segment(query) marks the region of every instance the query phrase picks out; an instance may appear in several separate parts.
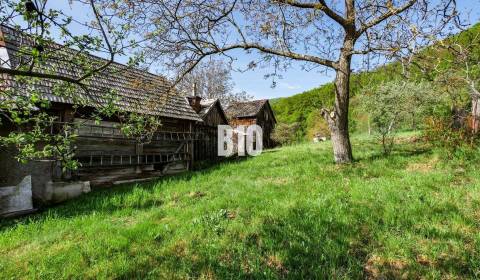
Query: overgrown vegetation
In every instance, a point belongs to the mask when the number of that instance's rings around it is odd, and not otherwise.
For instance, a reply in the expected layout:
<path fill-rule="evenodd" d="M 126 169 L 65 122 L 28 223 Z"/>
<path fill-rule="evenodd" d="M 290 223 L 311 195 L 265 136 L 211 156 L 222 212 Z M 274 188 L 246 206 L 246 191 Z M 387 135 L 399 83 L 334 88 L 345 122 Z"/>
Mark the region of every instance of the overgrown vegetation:
<path fill-rule="evenodd" d="M 456 279 L 477 278 L 480 273 L 480 246 L 478 216 L 480 212 L 480 173 L 478 169 L 478 158 L 443 160 L 443 151 L 432 150 L 412 135 L 402 135 L 390 157 L 383 156 L 379 145 L 368 138 L 354 139 L 356 163 L 338 166 L 332 163 L 330 143 L 299 145 L 268 151 L 258 157 L 222 164 L 203 171 L 193 172 L 149 184 L 128 185 L 92 193 L 39 214 L 14 221 L 3 221 L 0 231 L 0 275 L 4 278 L 162 278 L 166 279 L 287 278 L 293 279 L 350 278 L 447 278 Z"/>
<path fill-rule="evenodd" d="M 275 127 L 274 132 L 272 135 L 272 138 L 275 142 L 276 143 L 280 145 L 289 145 L 298 142 L 301 138 L 300 130 L 300 126 L 299 123 L 295 122 L 296 123 L 288 124 L 284 123 L 280 123 Z"/>
<path fill-rule="evenodd" d="M 372 130 L 374 135 L 378 135 L 385 154 L 389 154 L 393 148 L 395 140 L 395 136 L 399 129 L 407 127 L 415 131 L 419 126 L 423 127 L 424 118 L 434 112 L 436 106 L 442 98 L 442 95 L 432 87 L 431 83 L 420 82 L 419 84 L 406 81 L 392 81 L 381 84 L 377 87 L 364 92 L 359 98 L 362 109 L 367 113 L 369 120 L 369 134 Z"/>
<path fill-rule="evenodd" d="M 323 86 L 290 97 L 273 99 L 270 103 L 276 115 L 276 118 L 279 123 L 285 123 L 287 124 L 298 123 L 301 129 L 299 129 L 302 140 L 306 138 L 311 139 L 315 133 L 323 133 L 328 134 L 328 128 L 326 123 L 320 113 L 320 108 L 333 105 L 334 93 L 334 85 L 329 83 Z M 316 125 L 322 125 L 317 128 Z"/>
<path fill-rule="evenodd" d="M 272 100 L 271 105 L 275 112 L 278 122 L 290 124 L 296 122 L 300 123 L 301 140 L 310 140 L 318 133 L 325 135 L 329 134 L 327 125 L 320 113 L 320 108 L 325 107 L 332 106 L 334 99 L 334 86 L 331 82 L 319 87 L 290 97 L 280 98 Z M 363 133 L 368 131 L 368 118 L 366 112 L 359 106 L 359 102 L 357 98 L 365 89 L 376 87 L 387 81 L 402 78 L 399 64 L 394 63 L 369 72 L 359 73 L 352 76 L 351 86 L 352 100 L 350 108 L 350 131 L 353 133 Z"/>

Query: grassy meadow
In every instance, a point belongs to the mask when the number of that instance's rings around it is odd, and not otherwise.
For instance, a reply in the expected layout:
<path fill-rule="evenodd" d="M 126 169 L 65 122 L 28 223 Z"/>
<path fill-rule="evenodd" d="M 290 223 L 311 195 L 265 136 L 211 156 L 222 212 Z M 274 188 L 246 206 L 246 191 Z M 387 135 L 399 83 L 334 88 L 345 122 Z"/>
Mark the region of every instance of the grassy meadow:
<path fill-rule="evenodd" d="M 323 279 L 388 279 L 393 278 L 460 279 L 480 277 L 480 176 L 478 160 L 447 160 L 443 155 L 409 136 L 404 136 L 391 156 L 382 156 L 380 145 L 365 137 L 355 139 L 353 143 L 356 160 L 354 164 L 339 166 L 333 164 L 330 143 L 304 144 L 270 150 L 257 157 L 223 163 L 201 171 L 196 171 L 150 183 L 127 185 L 92 192 L 78 199 L 25 218 L 0 222 L 0 279 L 39 278 L 45 279 L 72 278 L 235 279 L 239 278 L 260 279 Z"/>

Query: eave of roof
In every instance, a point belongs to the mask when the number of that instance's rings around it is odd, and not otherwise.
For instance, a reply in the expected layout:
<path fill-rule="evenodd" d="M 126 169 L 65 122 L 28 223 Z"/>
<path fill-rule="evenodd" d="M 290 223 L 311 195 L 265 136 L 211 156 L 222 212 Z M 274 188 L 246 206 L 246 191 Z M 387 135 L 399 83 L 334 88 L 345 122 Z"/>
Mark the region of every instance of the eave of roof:
<path fill-rule="evenodd" d="M 52 102 L 98 107 L 109 101 L 106 96 L 109 91 L 114 90 L 117 99 L 113 102 L 124 111 L 180 119 L 203 121 L 190 106 L 186 100 L 171 89 L 171 84 L 163 77 L 149 72 L 131 68 L 123 64 L 114 61 L 107 69 L 91 77 L 88 86 L 88 94 L 83 92 L 76 92 L 74 98 L 53 94 L 53 87 L 59 82 L 52 80 L 42 79 L 32 85 L 44 98 Z M 21 46 L 28 46 L 33 44 L 30 37 L 12 28 L 0 25 L 0 30 L 3 34 L 4 44 L 0 44 L 0 48 L 7 51 L 7 57 L 11 67 L 16 67 L 18 60 L 25 55 L 17 53 Z M 36 71 L 49 71 L 73 77 L 79 77 L 82 73 L 72 65 L 65 63 L 59 63 L 58 59 L 47 62 Z M 20 95 L 27 92 L 26 85 L 19 83 L 11 77 L 5 80 L 6 86 L 17 90 Z M 72 55 L 76 51 L 58 44 L 52 44 L 49 48 L 60 49 L 55 54 L 64 60 L 68 55 Z M 104 63 L 108 60 L 89 54 L 85 58 L 91 59 L 92 63 Z"/>

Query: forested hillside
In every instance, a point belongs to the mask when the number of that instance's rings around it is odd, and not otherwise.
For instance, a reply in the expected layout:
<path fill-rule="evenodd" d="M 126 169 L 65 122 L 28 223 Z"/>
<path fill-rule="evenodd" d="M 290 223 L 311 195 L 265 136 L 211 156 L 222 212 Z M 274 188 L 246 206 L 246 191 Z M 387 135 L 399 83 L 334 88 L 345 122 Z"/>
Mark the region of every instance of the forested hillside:
<path fill-rule="evenodd" d="M 273 99 L 271 103 L 276 115 L 277 119 L 280 124 L 289 124 L 298 123 L 299 129 L 297 133 L 298 140 L 311 140 L 316 133 L 328 134 L 328 130 L 325 122 L 320 114 L 321 107 L 332 105 L 334 98 L 334 86 L 332 82 L 290 97 Z M 388 65 L 380 67 L 374 70 L 353 75 L 351 80 L 352 94 L 350 110 L 350 126 L 351 132 L 366 132 L 368 129 L 368 116 L 364 110 L 358 105 L 358 96 L 367 89 L 374 88 L 385 82 L 405 78 L 402 73 L 402 69 L 400 63 L 395 62 Z M 470 36 L 480 32 L 480 24 L 477 24 L 456 36 L 457 41 L 466 44 L 473 38 L 479 40 L 478 36 Z M 428 48 L 422 52 L 427 53 L 432 57 L 436 56 L 440 58 L 447 55 L 434 48 Z M 425 78 L 420 75 L 411 75 L 410 79 L 419 80 Z M 459 71 L 455 65 L 443 65 L 443 67 L 449 67 L 454 71 Z M 465 91 L 466 85 L 462 88 L 458 88 L 458 91 Z"/>

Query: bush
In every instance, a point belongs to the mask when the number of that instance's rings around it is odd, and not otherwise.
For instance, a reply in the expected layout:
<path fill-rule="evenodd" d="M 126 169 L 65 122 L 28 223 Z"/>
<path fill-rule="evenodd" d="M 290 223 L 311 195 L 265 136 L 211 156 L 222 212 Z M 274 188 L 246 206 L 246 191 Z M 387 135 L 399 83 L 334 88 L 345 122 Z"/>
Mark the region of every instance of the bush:
<path fill-rule="evenodd" d="M 424 118 L 428 113 L 432 111 L 438 101 L 436 98 L 436 93 L 432 84 L 424 82 L 417 83 L 408 81 L 393 81 L 384 83 L 370 91 L 365 92 L 361 99 L 361 105 L 368 114 L 371 121 L 373 131 L 379 136 L 385 154 L 389 154 L 393 148 L 395 135 L 398 129 L 411 125 L 413 129 L 416 129 L 416 125 L 420 119 Z"/>
<path fill-rule="evenodd" d="M 291 124 L 281 123 L 277 125 L 272 135 L 272 139 L 277 143 L 281 145 L 288 145 L 292 144 L 296 142 L 301 138 L 300 131 L 300 124 L 297 122 Z"/>
<path fill-rule="evenodd" d="M 318 110 L 311 113 L 310 113 L 306 121 L 308 130 L 306 134 L 307 140 L 311 141 L 312 139 L 318 135 L 326 136 L 326 137 L 330 136 L 330 132 L 327 123 L 321 115 L 320 111 Z"/>
<path fill-rule="evenodd" d="M 477 153 L 477 148 L 480 141 L 479 136 L 473 133 L 471 129 L 468 125 L 468 119 L 463 121 L 460 126 L 454 120 L 451 116 L 437 116 L 428 118 L 426 122 L 426 128 L 424 132 L 425 139 L 431 144 L 444 150 L 443 156 L 444 155 L 449 158 L 462 158 L 469 159 Z"/>

